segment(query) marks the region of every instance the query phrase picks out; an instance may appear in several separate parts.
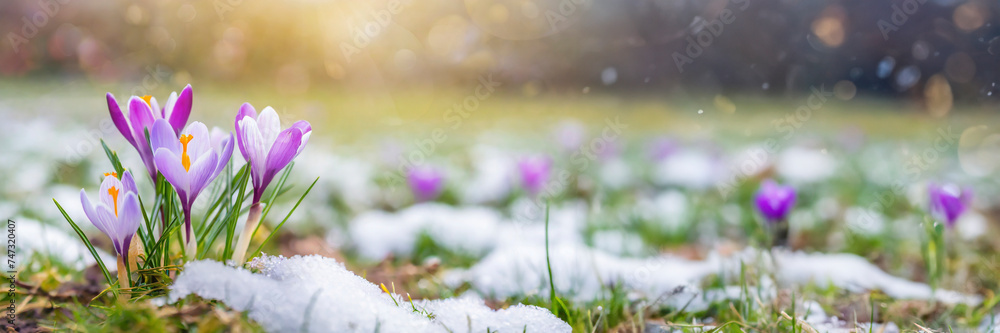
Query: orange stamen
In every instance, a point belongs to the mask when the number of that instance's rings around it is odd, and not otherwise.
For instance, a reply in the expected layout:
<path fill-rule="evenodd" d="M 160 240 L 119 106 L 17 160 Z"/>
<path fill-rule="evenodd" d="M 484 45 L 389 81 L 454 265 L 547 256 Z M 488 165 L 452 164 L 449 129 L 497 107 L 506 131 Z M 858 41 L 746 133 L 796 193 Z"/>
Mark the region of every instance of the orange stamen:
<path fill-rule="evenodd" d="M 106 177 L 109 176 L 113 176 L 117 178 L 118 176 L 116 172 L 110 172 L 108 173 L 104 173 L 105 178 Z"/>
<path fill-rule="evenodd" d="M 141 97 L 146 103 L 147 105 L 151 106 L 151 100 L 152 96 L 150 95 L 145 95 Z"/>
<path fill-rule="evenodd" d="M 111 196 L 114 202 L 114 212 L 116 216 L 117 218 L 118 216 L 118 210 L 117 201 L 119 193 L 119 190 L 115 187 L 111 186 L 108 190 L 109 195 Z"/>
<path fill-rule="evenodd" d="M 191 163 L 190 158 L 187 151 L 188 149 L 188 144 L 193 138 L 193 136 L 189 134 L 181 135 L 180 140 L 183 146 L 183 150 L 181 158 L 182 160 L 182 164 L 187 172 L 189 171 Z"/>

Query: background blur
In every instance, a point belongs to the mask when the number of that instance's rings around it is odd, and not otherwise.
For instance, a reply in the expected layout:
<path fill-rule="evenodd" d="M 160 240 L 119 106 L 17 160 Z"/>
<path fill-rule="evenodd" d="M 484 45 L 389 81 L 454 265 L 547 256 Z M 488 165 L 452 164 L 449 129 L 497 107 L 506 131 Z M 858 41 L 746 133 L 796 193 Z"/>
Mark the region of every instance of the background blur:
<path fill-rule="evenodd" d="M 546 94 L 572 96 L 595 92 L 712 97 L 719 95 L 785 96 L 809 92 L 812 86 L 835 90 L 843 97 L 883 97 L 917 102 L 936 115 L 947 113 L 953 103 L 996 104 L 1000 71 L 999 2 L 980 0 L 884 0 L 808 1 L 786 0 L 484 0 L 262 1 L 258 0 L 158 1 L 7 0 L 0 3 L 0 75 L 6 78 L 54 78 L 100 84 L 142 83 L 176 88 L 185 84 L 258 86 L 292 98 L 311 91 L 354 90 L 392 94 L 409 89 L 435 89 L 473 84 L 486 73 L 505 83 L 500 89 L 530 97 Z"/>

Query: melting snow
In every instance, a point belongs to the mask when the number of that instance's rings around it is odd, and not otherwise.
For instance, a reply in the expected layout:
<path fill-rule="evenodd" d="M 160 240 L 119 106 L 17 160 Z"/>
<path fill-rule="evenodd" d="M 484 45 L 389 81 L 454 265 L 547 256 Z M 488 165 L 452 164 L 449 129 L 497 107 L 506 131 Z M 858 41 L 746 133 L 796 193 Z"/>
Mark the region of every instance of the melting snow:
<path fill-rule="evenodd" d="M 974 304 L 981 302 L 981 297 L 962 294 L 954 291 L 942 290 L 933 291 L 928 285 L 893 276 L 883 271 L 863 258 L 852 254 L 826 254 L 818 253 L 808 254 L 797 252 L 795 253 L 778 253 L 778 278 L 783 281 L 795 283 L 806 283 L 811 281 L 821 284 L 828 283 L 855 292 L 877 289 L 892 297 L 899 299 L 928 299 L 935 298 L 943 302 L 951 304 L 959 303 Z"/>
<path fill-rule="evenodd" d="M 90 252 L 75 234 L 71 235 L 56 227 L 44 225 L 36 221 L 23 218 L 14 218 L 19 244 L 19 250 L 16 254 L 20 257 L 15 261 L 19 263 L 27 263 L 31 254 L 36 252 L 49 255 L 64 263 L 71 265 L 77 269 L 81 270 L 96 263 Z M 109 271 L 116 271 L 116 257 L 99 249 L 95 249 Z"/>
<path fill-rule="evenodd" d="M 606 296 L 607 287 L 617 283 L 652 300 L 681 292 L 697 296 L 695 285 L 710 274 L 733 277 L 738 274 L 740 261 L 751 263 L 761 258 L 758 262 L 766 266 L 770 266 L 769 254 L 749 249 L 730 257 L 722 257 L 711 253 L 705 261 L 693 261 L 667 256 L 661 256 L 641 259 L 620 257 L 579 245 L 564 244 L 550 247 L 553 274 L 558 292 L 583 300 L 590 300 Z M 808 283 L 829 284 L 855 292 L 877 289 L 897 299 L 937 299 L 943 302 L 975 304 L 981 302 L 981 298 L 945 290 L 934 292 L 925 284 L 910 281 L 890 275 L 861 257 L 851 254 L 793 253 L 775 252 L 777 269 L 772 269 L 782 284 L 804 284 Z M 454 286 L 467 281 L 481 294 L 501 298 L 522 295 L 546 295 L 548 291 L 548 277 L 544 246 L 521 246 L 500 247 L 470 269 L 449 272 L 444 281 Z M 664 302 L 669 305 L 682 305 L 693 296 L 683 297 L 671 297 Z M 714 290 L 701 298 L 718 298 L 720 291 Z M 731 296 L 731 292 L 723 290 L 722 294 Z"/>
<path fill-rule="evenodd" d="M 260 274 L 208 260 L 189 262 L 176 280 L 168 299 L 171 303 L 192 294 L 208 299 L 219 300 L 238 311 L 247 311 L 250 318 L 261 324 L 266 330 L 274 332 L 297 331 L 320 332 L 345 331 L 370 332 L 382 331 L 403 332 L 482 332 L 488 329 L 498 332 L 570 332 L 571 328 L 547 310 L 533 306 L 518 305 L 495 311 L 485 306 L 482 300 L 472 297 L 438 300 L 414 301 L 414 306 L 422 312 L 415 312 L 404 295 L 386 295 L 375 285 L 345 269 L 342 264 L 333 259 L 314 255 L 289 258 L 265 256 L 250 263 Z M 395 297 L 399 305 L 395 304 L 391 297 Z"/>
<path fill-rule="evenodd" d="M 837 167 L 837 162 L 833 157 L 819 150 L 796 147 L 792 147 L 783 152 L 779 157 L 777 163 L 777 169 L 782 177 L 794 183 L 810 183 L 822 181 L 829 178 L 834 175 Z"/>
<path fill-rule="evenodd" d="M 485 207 L 454 207 L 438 203 L 421 203 L 395 213 L 376 211 L 365 213 L 352 220 L 348 232 L 351 240 L 362 258 L 375 261 L 380 260 L 391 254 L 406 256 L 412 252 L 419 236 L 423 234 L 430 236 L 438 245 L 450 250 L 477 256 L 485 255 L 499 244 L 544 244 L 544 209 L 539 217 L 529 213 L 518 215 L 525 220 L 513 221 L 505 219 L 496 211 Z M 568 205 L 564 208 L 552 208 L 550 226 L 554 242 L 583 243 L 580 234 L 584 213 L 582 205 Z M 520 201 L 513 206 L 525 206 L 521 213 L 536 205 L 528 201 Z"/>
<path fill-rule="evenodd" d="M 708 153 L 700 151 L 687 150 L 673 155 L 658 163 L 654 171 L 653 178 L 654 182 L 660 185 L 677 185 L 693 189 L 705 189 L 716 185 L 717 182 L 722 180 L 724 176 L 723 164 L 718 161 Z"/>

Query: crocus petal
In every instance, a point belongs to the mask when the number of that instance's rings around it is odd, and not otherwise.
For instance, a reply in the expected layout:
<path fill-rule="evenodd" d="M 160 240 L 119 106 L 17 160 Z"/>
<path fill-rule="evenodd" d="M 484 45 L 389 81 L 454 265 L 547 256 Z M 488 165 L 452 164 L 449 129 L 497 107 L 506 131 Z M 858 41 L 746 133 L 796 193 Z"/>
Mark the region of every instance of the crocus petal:
<path fill-rule="evenodd" d="M 149 103 L 152 113 L 155 119 L 164 119 L 163 114 L 164 110 L 160 108 L 160 106 L 157 101 L 155 97 L 151 97 Z"/>
<path fill-rule="evenodd" d="M 266 164 L 268 151 L 266 149 L 255 119 L 247 117 L 241 120 L 238 129 L 242 134 L 244 146 L 244 155 L 249 157 L 248 162 L 251 163 L 251 171 L 256 189 L 261 187 Z"/>
<path fill-rule="evenodd" d="M 411 168 L 408 174 L 408 182 L 413 193 L 417 201 L 427 201 L 435 199 L 440 193 L 443 187 L 443 177 L 436 169 L 430 168 Z"/>
<path fill-rule="evenodd" d="M 280 118 L 272 107 L 268 106 L 257 116 L 257 125 L 261 133 L 263 139 L 265 150 L 271 150 L 273 145 L 281 130 L 280 127 Z"/>
<path fill-rule="evenodd" d="M 169 120 L 173 109 L 176 104 L 177 100 L 177 93 L 172 91 L 166 102 L 162 111 L 162 117 Z"/>
<path fill-rule="evenodd" d="M 131 241 L 134 235 L 134 234 L 126 236 L 120 243 L 121 251 L 127 257 L 130 252 Z"/>
<path fill-rule="evenodd" d="M 120 181 L 115 177 L 111 176 L 107 176 L 102 181 L 98 195 L 99 201 L 100 202 L 109 207 L 117 207 L 116 204 L 121 203 L 115 201 L 116 199 L 108 192 L 112 187 L 116 188 L 119 194 L 119 199 L 126 193 Z"/>
<path fill-rule="evenodd" d="M 98 214 L 94 205 L 86 194 L 85 190 L 81 189 L 80 195 L 81 199 L 81 203 L 85 214 L 94 226 L 98 228 L 104 234 L 108 235 L 108 228 L 106 222 L 102 220 Z"/>
<path fill-rule="evenodd" d="M 234 138 L 232 133 L 230 133 L 228 138 L 223 139 L 221 143 L 222 150 L 217 162 L 217 166 L 211 177 L 214 178 L 221 172 L 230 161 L 234 146 Z"/>
<path fill-rule="evenodd" d="M 187 85 L 180 94 L 173 105 L 171 112 L 169 115 L 169 121 L 176 133 L 180 133 L 187 123 L 189 118 L 193 102 L 193 92 L 191 86 Z"/>
<path fill-rule="evenodd" d="M 111 93 L 107 93 L 106 98 L 111 118 L 116 127 L 126 140 L 128 142 L 135 147 L 136 143 L 133 137 L 131 129 L 126 119 L 126 117 L 121 110 L 115 98 Z"/>
<path fill-rule="evenodd" d="M 123 189 L 123 193 L 130 192 L 138 193 L 138 191 L 134 179 L 132 175 L 129 171 L 124 171 L 120 181 L 121 181 Z"/>
<path fill-rule="evenodd" d="M 245 117 L 249 117 L 256 120 L 256 112 L 252 105 L 248 103 L 244 103 L 240 108 L 236 116 L 234 125 L 234 129 L 236 129 L 237 143 L 242 155 L 246 161 L 250 160 L 248 153 L 244 144 L 244 140 L 242 132 L 240 129 L 241 128 L 240 123 Z"/>
<path fill-rule="evenodd" d="M 795 204 L 796 194 L 794 188 L 787 186 L 783 186 L 779 185 L 772 180 L 768 179 L 763 182 L 760 188 L 756 193 L 753 200 L 757 209 L 768 222 L 777 222 L 785 219 L 787 215 Z"/>
<path fill-rule="evenodd" d="M 169 150 L 176 155 L 180 155 L 182 152 L 182 148 L 172 127 L 167 120 L 160 119 L 155 121 L 150 132 L 150 141 L 153 152 L 154 151 L 164 148 Z"/>
<path fill-rule="evenodd" d="M 223 147 L 223 140 L 228 136 L 226 135 L 232 133 L 226 133 L 225 131 L 218 127 L 213 127 L 210 131 L 209 135 L 211 139 L 210 142 L 210 146 L 217 151 Z"/>
<path fill-rule="evenodd" d="M 301 120 L 294 123 L 290 128 L 296 128 L 300 130 L 303 134 L 300 145 L 295 155 L 298 156 L 307 144 L 309 139 L 311 135 L 311 126 L 309 122 Z"/>
<path fill-rule="evenodd" d="M 120 251 L 120 245 L 117 241 L 116 237 L 119 233 L 120 226 L 118 224 L 118 219 L 110 207 L 99 204 L 95 207 L 98 220 L 105 222 L 106 233 L 112 240 L 115 244 L 116 252 Z"/>
<path fill-rule="evenodd" d="M 187 192 L 189 188 L 189 179 L 187 171 L 182 165 L 180 157 L 169 150 L 165 148 L 160 148 L 155 151 L 154 157 L 157 167 L 166 180 L 174 186 L 175 190 L 179 192 L 182 191 Z"/>
<path fill-rule="evenodd" d="M 188 155 L 192 157 L 192 161 L 207 152 L 212 151 L 211 144 L 211 138 L 207 126 L 200 122 L 192 122 L 185 130 L 185 134 L 188 134 L 192 136 L 191 140 L 187 145 L 187 149 Z"/>
<path fill-rule="evenodd" d="M 121 226 L 118 231 L 120 232 L 119 236 L 122 240 L 127 236 L 135 234 L 139 227 L 142 219 L 142 214 L 136 193 L 130 192 L 124 195 L 122 207 L 118 217 L 119 224 Z"/>
<path fill-rule="evenodd" d="M 273 178 L 275 174 L 285 167 L 295 156 L 301 143 L 302 134 L 297 128 L 289 128 L 279 134 L 276 139 L 267 157 L 266 172 L 264 175 L 262 186 L 266 187 Z"/>
<path fill-rule="evenodd" d="M 216 169 L 218 156 L 213 152 L 201 156 L 192 164 L 188 174 L 190 185 L 188 193 L 189 200 L 193 201 L 198 195 L 212 179 L 211 177 Z"/>
<path fill-rule="evenodd" d="M 140 149 L 146 146 L 145 141 L 146 143 L 145 129 L 152 126 L 155 120 L 149 105 L 147 105 L 145 101 L 138 97 L 133 96 L 129 102 L 129 120 L 132 128 L 133 138 Z"/>

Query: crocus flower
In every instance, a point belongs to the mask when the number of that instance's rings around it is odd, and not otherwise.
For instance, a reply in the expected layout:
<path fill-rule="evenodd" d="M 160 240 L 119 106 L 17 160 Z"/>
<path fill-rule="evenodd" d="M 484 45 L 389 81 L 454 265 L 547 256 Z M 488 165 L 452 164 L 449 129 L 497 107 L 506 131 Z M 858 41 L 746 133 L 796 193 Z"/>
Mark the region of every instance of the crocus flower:
<path fill-rule="evenodd" d="M 769 223 L 776 223 L 784 220 L 794 206 L 796 198 L 796 190 L 790 186 L 782 186 L 769 179 L 764 181 L 754 197 L 756 208 Z"/>
<path fill-rule="evenodd" d="M 414 167 L 409 170 L 407 177 L 408 182 L 416 200 L 422 202 L 436 199 L 441 193 L 443 189 L 443 175 L 437 169 L 429 167 Z"/>
<path fill-rule="evenodd" d="M 150 134 L 156 167 L 179 195 L 185 219 L 184 241 L 189 244 L 192 234 L 190 216 L 191 207 L 197 197 L 218 175 L 229 162 L 233 149 L 233 134 L 229 134 L 228 138 L 223 138 L 217 147 L 212 145 L 212 139 L 206 126 L 199 122 L 193 122 L 181 133 L 179 140 L 172 126 L 166 119 L 158 119 L 153 124 Z"/>
<path fill-rule="evenodd" d="M 266 107 L 258 116 L 252 105 L 246 103 L 241 106 L 235 120 L 236 136 L 239 147 L 244 159 L 251 163 L 251 173 L 254 189 L 254 203 L 259 202 L 264 191 L 276 174 L 291 162 L 304 148 L 311 134 L 311 125 L 306 121 L 299 121 L 294 123 L 288 128 L 282 131 L 280 127 L 280 119 L 272 107 Z"/>
<path fill-rule="evenodd" d="M 244 228 L 233 254 L 233 261 L 242 265 L 251 238 L 260 221 L 262 210 L 261 197 L 269 184 L 277 173 L 285 167 L 303 150 L 311 135 L 311 125 L 305 121 L 294 122 L 288 129 L 281 130 L 279 117 L 272 107 L 267 107 L 258 115 L 252 105 L 245 103 L 241 107 L 235 119 L 236 136 L 239 147 L 244 159 L 250 163 L 250 172 L 253 185 L 253 199 Z"/>
<path fill-rule="evenodd" d="M 111 238 L 114 249 L 117 255 L 119 286 L 124 289 L 129 288 L 129 279 L 125 263 L 125 258 L 129 257 L 131 244 L 143 218 L 133 177 L 129 171 L 125 171 L 119 181 L 116 173 L 106 173 L 99 190 L 97 203 L 92 202 L 83 188 L 80 193 L 81 201 L 86 216 L 99 230 Z M 125 295 L 123 300 L 129 296 Z"/>
<path fill-rule="evenodd" d="M 547 157 L 541 156 L 522 158 L 518 163 L 518 168 L 520 172 L 521 180 L 523 188 L 532 196 L 537 196 L 546 185 L 549 179 L 552 161 Z"/>
<path fill-rule="evenodd" d="M 81 189 L 80 195 L 83 208 L 86 215 L 97 228 L 111 238 L 115 252 L 119 255 L 127 255 L 132 238 L 136 232 L 143 218 L 140 209 L 135 182 L 130 172 L 126 170 L 119 181 L 116 173 L 106 173 L 98 194 L 99 200 L 95 203 L 90 200 L 85 190 Z"/>
<path fill-rule="evenodd" d="M 656 162 L 661 161 L 678 151 L 678 144 L 673 140 L 667 137 L 658 137 L 650 142 L 648 148 L 647 152 L 650 159 Z"/>
<path fill-rule="evenodd" d="M 943 186 L 933 183 L 929 185 L 929 206 L 931 214 L 938 221 L 945 222 L 947 227 L 953 227 L 958 218 L 963 214 L 970 202 L 972 195 L 970 189 L 960 190 L 956 185 L 947 185 Z"/>
<path fill-rule="evenodd" d="M 154 120 L 166 118 L 175 133 L 180 133 L 187 123 L 191 111 L 193 95 L 192 88 L 188 84 L 179 95 L 175 92 L 170 95 L 163 109 L 161 109 L 155 98 L 147 95 L 142 97 L 134 96 L 129 99 L 127 116 L 122 112 L 112 93 L 106 95 L 109 111 L 114 124 L 128 142 L 136 148 L 152 180 L 156 180 L 157 171 L 153 158 L 153 151 L 147 143 L 145 133 L 147 129 L 151 130 Z"/>

